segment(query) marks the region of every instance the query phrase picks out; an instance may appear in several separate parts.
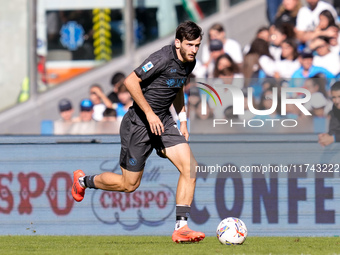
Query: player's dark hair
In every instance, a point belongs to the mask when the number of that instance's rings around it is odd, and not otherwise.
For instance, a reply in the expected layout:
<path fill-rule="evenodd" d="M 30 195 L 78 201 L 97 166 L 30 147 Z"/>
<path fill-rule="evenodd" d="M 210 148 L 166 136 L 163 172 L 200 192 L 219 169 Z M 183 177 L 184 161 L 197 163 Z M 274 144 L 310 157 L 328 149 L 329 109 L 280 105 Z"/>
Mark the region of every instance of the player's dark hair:
<path fill-rule="evenodd" d="M 340 81 L 338 81 L 334 83 L 331 87 L 331 91 L 339 91 L 340 89 Z"/>
<path fill-rule="evenodd" d="M 175 38 L 180 40 L 181 42 L 185 40 L 186 40 L 190 41 L 195 40 L 200 37 L 201 39 L 203 35 L 201 27 L 200 27 L 195 23 L 191 21 L 185 21 L 178 26 L 176 30 L 176 34 Z"/>

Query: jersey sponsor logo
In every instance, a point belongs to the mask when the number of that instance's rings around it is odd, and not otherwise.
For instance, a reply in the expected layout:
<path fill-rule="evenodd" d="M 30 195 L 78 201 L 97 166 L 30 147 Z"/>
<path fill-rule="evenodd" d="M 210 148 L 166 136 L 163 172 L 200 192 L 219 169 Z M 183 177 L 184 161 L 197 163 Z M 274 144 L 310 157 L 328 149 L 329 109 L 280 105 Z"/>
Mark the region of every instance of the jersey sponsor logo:
<path fill-rule="evenodd" d="M 143 71 L 146 72 L 147 72 L 154 67 L 154 66 L 150 60 L 149 62 L 142 67 Z"/>
<path fill-rule="evenodd" d="M 166 80 L 166 83 L 169 89 L 171 87 L 175 88 L 179 88 L 183 86 L 186 82 L 187 78 L 180 78 L 176 79 L 173 78 Z"/>

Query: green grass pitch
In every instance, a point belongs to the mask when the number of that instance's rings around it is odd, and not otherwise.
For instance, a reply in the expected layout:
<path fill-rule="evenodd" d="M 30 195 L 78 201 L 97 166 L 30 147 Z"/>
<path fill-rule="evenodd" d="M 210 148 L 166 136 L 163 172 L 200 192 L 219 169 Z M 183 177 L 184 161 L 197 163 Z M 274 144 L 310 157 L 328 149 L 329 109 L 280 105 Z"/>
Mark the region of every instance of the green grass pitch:
<path fill-rule="evenodd" d="M 159 236 L 0 236 L 0 254 L 4 254 L 9 255 L 14 254 L 23 255 L 28 254 L 33 255 L 68 254 L 66 255 L 79 254 L 88 254 L 99 255 L 120 254 L 124 255 L 133 254 L 177 254 L 175 255 L 183 254 L 187 255 L 196 254 L 290 254 L 340 254 L 340 237 L 248 237 L 243 245 L 233 246 L 226 246 L 219 243 L 216 237 L 208 237 L 200 243 L 188 244 L 176 244 L 171 241 L 171 237 Z"/>

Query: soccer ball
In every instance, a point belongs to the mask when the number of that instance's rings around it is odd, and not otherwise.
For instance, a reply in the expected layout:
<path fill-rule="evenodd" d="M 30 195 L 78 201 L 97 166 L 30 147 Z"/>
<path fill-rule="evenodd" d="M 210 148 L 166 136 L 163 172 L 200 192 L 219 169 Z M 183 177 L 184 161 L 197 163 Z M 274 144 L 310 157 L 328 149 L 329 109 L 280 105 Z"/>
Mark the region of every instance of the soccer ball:
<path fill-rule="evenodd" d="M 216 231 L 217 237 L 220 243 L 226 245 L 238 245 L 242 244 L 245 240 L 247 236 L 247 228 L 244 222 L 241 220 L 237 218 L 233 217 L 230 217 L 223 219 L 219 224 Z"/>

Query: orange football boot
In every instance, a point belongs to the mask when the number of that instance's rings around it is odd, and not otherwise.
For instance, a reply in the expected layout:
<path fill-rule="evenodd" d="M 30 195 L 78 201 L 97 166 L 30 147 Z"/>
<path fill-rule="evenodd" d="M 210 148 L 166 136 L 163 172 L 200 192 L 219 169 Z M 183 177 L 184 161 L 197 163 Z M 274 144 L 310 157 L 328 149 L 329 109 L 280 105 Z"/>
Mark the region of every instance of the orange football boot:
<path fill-rule="evenodd" d="M 80 169 L 73 172 L 73 177 L 72 194 L 73 198 L 78 202 L 82 201 L 84 197 L 85 193 L 85 188 L 82 187 L 79 182 L 79 178 L 86 175 L 85 174 L 81 169 L 80 171 Z"/>
<path fill-rule="evenodd" d="M 193 242 L 197 242 L 201 241 L 205 238 L 205 234 L 201 232 L 198 232 L 191 230 L 188 226 L 187 224 L 179 229 L 174 231 L 172 235 L 172 240 L 177 243 Z"/>

